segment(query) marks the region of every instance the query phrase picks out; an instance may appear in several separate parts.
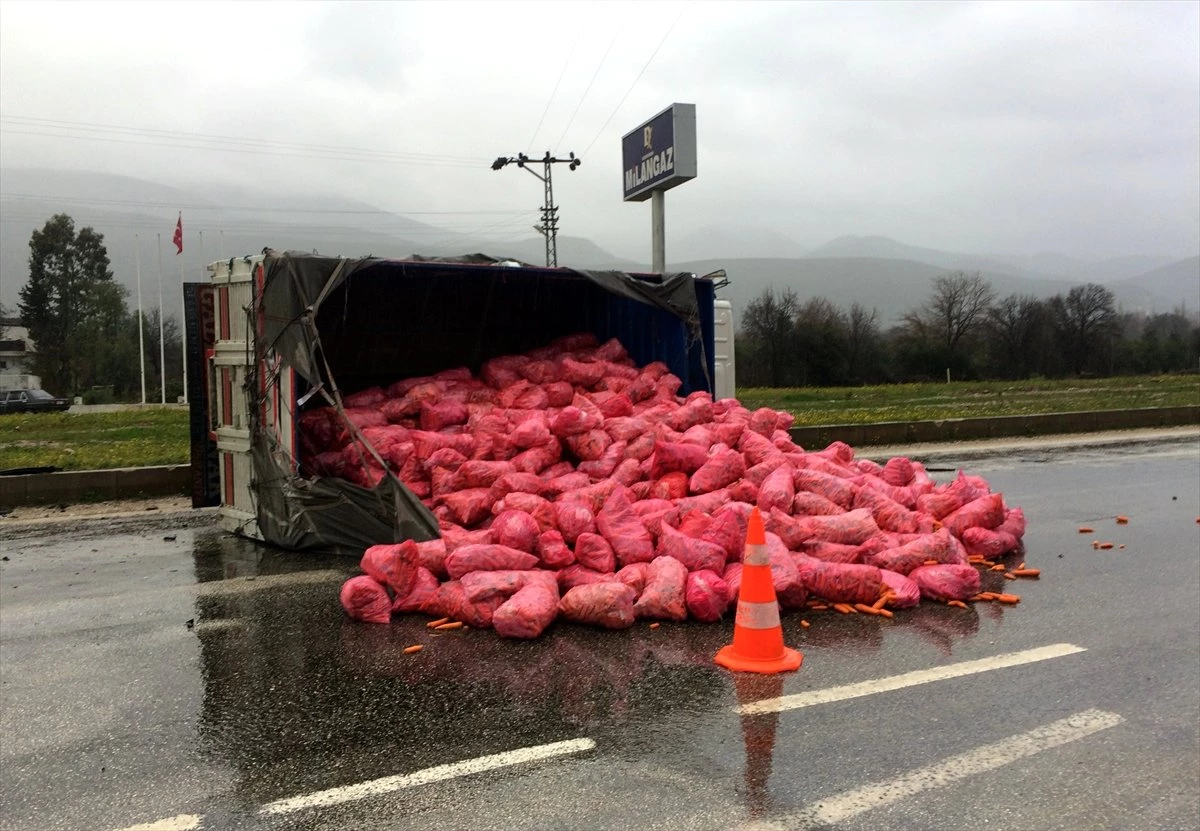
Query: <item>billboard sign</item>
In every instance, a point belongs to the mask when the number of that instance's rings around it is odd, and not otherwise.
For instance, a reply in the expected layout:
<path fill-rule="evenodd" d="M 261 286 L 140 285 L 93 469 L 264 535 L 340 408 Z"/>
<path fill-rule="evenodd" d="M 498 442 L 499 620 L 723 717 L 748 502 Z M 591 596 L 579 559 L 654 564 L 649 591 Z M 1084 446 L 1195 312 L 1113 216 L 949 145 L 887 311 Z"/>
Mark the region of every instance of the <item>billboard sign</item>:
<path fill-rule="evenodd" d="M 697 176 L 695 104 L 675 103 L 624 136 L 622 142 L 624 201 L 646 201 L 655 190 L 667 190 Z"/>

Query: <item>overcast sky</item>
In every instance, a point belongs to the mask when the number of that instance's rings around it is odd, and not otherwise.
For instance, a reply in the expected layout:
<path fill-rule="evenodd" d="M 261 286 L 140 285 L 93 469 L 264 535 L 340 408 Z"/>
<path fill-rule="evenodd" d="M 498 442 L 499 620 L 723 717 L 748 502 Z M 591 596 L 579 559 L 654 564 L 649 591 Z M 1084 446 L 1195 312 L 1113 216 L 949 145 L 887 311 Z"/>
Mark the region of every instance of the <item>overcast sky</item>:
<path fill-rule="evenodd" d="M 522 231 L 535 221 L 542 185 L 514 167 L 494 173 L 488 166 L 497 155 L 575 151 L 584 161 L 578 171 L 555 170 L 562 233 L 589 237 L 618 255 L 649 259 L 649 203 L 622 203 L 620 136 L 675 100 L 697 105 L 699 177 L 667 193 L 668 255 L 671 236 L 713 227 L 762 225 L 811 246 L 845 234 L 890 236 L 911 244 L 963 251 L 1029 254 L 1050 250 L 1088 259 L 1138 253 L 1186 257 L 1200 252 L 1200 2 L 858 4 L 691 2 L 116 3 L 0 2 L 0 164 L 84 168 L 168 183 L 231 179 L 274 191 L 338 195 L 397 211 L 531 211 L 530 218 L 498 216 Z M 191 148 L 149 130 L 281 142 L 272 154 L 241 152 L 231 142 L 190 140 Z M 456 218 L 457 227 L 495 223 L 478 214 Z M 371 158 L 347 158 L 347 149 L 383 151 Z M 131 128 L 125 134 L 79 124 Z"/>

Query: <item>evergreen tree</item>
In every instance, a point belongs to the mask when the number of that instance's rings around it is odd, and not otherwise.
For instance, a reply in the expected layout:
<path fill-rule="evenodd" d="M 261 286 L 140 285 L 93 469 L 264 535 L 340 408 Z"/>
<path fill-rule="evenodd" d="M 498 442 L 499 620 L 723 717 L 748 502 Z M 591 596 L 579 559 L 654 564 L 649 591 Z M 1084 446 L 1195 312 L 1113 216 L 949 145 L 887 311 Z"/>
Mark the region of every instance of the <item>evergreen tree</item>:
<path fill-rule="evenodd" d="M 73 394 L 101 380 L 111 346 L 119 341 L 128 317 L 125 302 L 126 290 L 114 281 L 102 235 L 87 226 L 76 232 L 73 219 L 65 214 L 57 214 L 49 219 L 40 231 L 35 230 L 30 238 L 29 279 L 20 291 L 19 313 L 35 345 L 34 372 L 41 376 L 44 386 L 61 394 Z"/>

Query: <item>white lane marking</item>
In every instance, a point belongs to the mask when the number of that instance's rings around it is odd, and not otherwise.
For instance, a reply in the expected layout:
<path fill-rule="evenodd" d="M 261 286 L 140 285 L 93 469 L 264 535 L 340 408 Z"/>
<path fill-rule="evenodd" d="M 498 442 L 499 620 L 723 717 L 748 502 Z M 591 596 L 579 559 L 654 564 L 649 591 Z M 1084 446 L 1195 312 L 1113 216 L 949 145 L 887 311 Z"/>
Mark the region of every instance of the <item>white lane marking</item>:
<path fill-rule="evenodd" d="M 758 701 L 739 706 L 735 710 L 742 715 L 754 715 L 780 712 L 880 693 L 917 685 L 1055 658 L 1086 651 L 1083 647 L 1062 643 L 917 671 L 821 690 L 817 690 Z"/>
<path fill-rule="evenodd" d="M 210 620 L 197 620 L 193 625 L 194 632 L 198 635 L 207 632 L 214 632 L 245 629 L 246 625 L 245 620 L 233 618 L 217 618 Z"/>
<path fill-rule="evenodd" d="M 409 788 L 515 765 L 593 749 L 595 745 L 594 739 L 584 738 L 524 748 L 433 767 L 407 774 L 385 777 L 369 781 L 275 801 L 262 806 L 258 812 L 263 815 L 278 815 L 313 808 L 330 806 Z"/>
<path fill-rule="evenodd" d="M 199 815 L 180 814 L 174 817 L 134 825 L 118 830 L 121 831 L 193 831 L 199 828 L 203 817 Z"/>
<path fill-rule="evenodd" d="M 806 829 L 839 825 L 869 811 L 934 788 L 946 787 L 968 777 L 991 771 L 1035 754 L 1079 740 L 1124 722 L 1120 715 L 1095 709 L 1091 709 L 991 744 L 915 769 L 892 781 L 875 783 L 830 797 L 792 814 L 740 826 L 745 831 L 750 829 L 802 831 Z"/>

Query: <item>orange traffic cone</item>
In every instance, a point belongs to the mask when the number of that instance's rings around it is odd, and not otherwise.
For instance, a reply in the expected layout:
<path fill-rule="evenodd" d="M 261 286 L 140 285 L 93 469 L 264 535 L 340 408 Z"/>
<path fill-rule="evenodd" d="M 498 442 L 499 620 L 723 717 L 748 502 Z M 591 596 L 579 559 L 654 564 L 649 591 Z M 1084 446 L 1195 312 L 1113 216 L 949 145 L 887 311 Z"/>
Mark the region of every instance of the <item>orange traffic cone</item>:
<path fill-rule="evenodd" d="M 800 666 L 804 657 L 797 651 L 785 647 L 761 515 L 756 507 L 750 515 L 732 645 L 722 648 L 715 657 L 715 662 L 731 670 L 769 674 L 797 670 Z"/>

